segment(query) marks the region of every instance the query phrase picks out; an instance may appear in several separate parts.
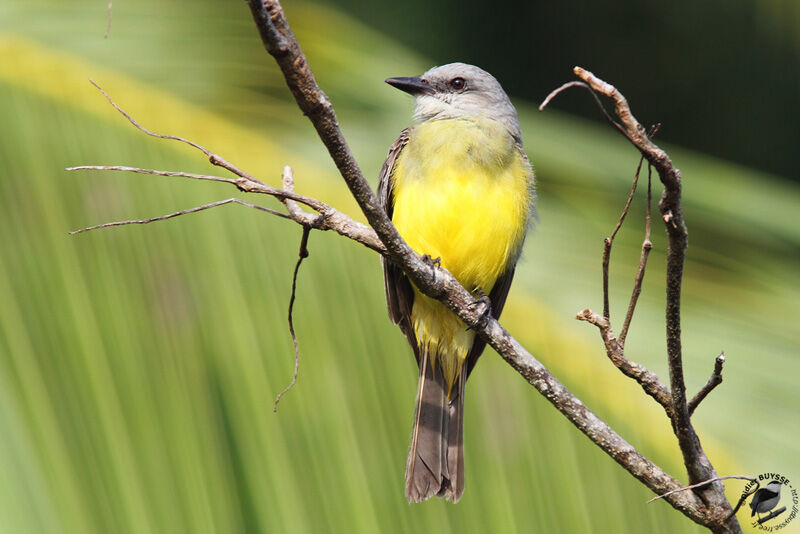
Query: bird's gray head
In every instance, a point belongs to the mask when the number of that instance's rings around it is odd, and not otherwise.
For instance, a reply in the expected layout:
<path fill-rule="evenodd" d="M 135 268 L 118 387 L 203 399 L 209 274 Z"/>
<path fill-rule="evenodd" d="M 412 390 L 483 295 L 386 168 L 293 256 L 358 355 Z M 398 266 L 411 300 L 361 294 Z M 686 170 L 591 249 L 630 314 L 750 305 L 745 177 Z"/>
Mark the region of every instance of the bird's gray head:
<path fill-rule="evenodd" d="M 421 121 L 481 116 L 496 120 L 504 125 L 516 140 L 521 140 L 520 126 L 515 108 L 497 80 L 489 73 L 475 66 L 462 63 L 452 63 L 432 68 L 419 77 L 403 77 L 386 79 L 387 83 L 416 97 L 415 118 Z"/>

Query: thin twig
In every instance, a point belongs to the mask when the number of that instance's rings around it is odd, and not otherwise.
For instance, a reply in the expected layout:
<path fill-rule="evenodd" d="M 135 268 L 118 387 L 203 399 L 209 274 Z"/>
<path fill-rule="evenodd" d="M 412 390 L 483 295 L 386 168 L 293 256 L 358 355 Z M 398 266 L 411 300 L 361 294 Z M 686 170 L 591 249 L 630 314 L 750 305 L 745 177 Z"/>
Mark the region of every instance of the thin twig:
<path fill-rule="evenodd" d="M 194 147 L 204 153 L 212 164 L 224 168 L 236 175 L 261 185 L 265 185 L 251 175 L 240 169 L 223 158 L 207 149 L 201 145 L 182 137 L 177 136 L 160 134 L 147 129 L 140 124 L 118 105 L 114 101 L 106 92 L 105 90 L 91 79 L 89 79 L 90 83 L 102 93 L 111 105 L 129 121 L 133 125 L 138 129 L 150 136 L 158 138 L 178 141 Z"/>
<path fill-rule="evenodd" d="M 370 224 L 371 228 L 359 224 L 333 210 L 322 213 L 324 229 L 332 229 L 379 252 L 400 267 L 421 292 L 443 303 L 467 324 L 475 323 L 480 313 L 473 304 L 475 299 L 445 268 L 437 269 L 434 276 L 427 264 L 403 241 L 375 196 L 352 155 L 341 131 L 330 101 L 316 83 L 307 61 L 289 26 L 278 0 L 247 0 L 266 48 L 277 62 L 300 108 L 313 124 L 341 174 Z M 663 494 L 679 487 L 678 481 L 643 455 L 591 411 L 560 382 L 490 315 L 475 328 L 476 333 L 488 342 L 504 359 L 598 447 L 654 492 Z M 717 525 L 717 516 L 710 515 L 709 506 L 691 491 L 667 496 L 668 503 L 696 522 L 705 525 Z M 635 143 L 639 140 L 630 136 L 617 124 L 615 127 Z M 282 198 L 296 199 L 284 191 Z M 248 191 L 263 192 L 248 185 Z M 368 235 L 376 238 L 370 246 Z M 198 144 L 188 143 L 202 151 Z M 179 138 L 163 136 L 185 142 Z"/>
<path fill-rule="evenodd" d="M 316 215 L 308 213 L 301 209 L 297 202 L 289 197 L 284 197 L 283 202 L 293 220 L 297 221 L 304 226 L 309 226 L 316 229 L 324 229 L 325 216 L 322 212 Z M 294 193 L 294 188 L 293 169 L 288 165 L 284 167 L 282 175 L 283 190 L 289 193 Z"/>
<path fill-rule="evenodd" d="M 586 89 L 593 97 L 597 105 L 607 122 L 613 127 L 619 131 L 624 135 L 626 135 L 624 128 L 618 123 L 612 117 L 605 108 L 596 93 L 591 86 L 586 83 L 577 81 L 571 81 L 564 84 L 550 93 L 545 99 L 539 107 L 539 111 L 543 111 L 546 106 L 558 95 L 562 92 L 572 87 L 581 87 Z"/>
<path fill-rule="evenodd" d="M 146 224 L 158 221 L 167 220 L 179 216 L 202 211 L 227 204 L 235 203 L 275 215 L 282 218 L 291 219 L 288 215 L 268 208 L 257 205 L 235 198 L 229 198 L 229 199 L 218 201 L 203 205 L 160 216 L 144 219 L 128 220 L 109 222 L 92 226 L 69 232 L 69 235 L 74 235 L 97 229 L 135 224 Z"/>
<path fill-rule="evenodd" d="M 303 231 L 301 239 L 297 261 L 293 272 L 291 294 L 288 309 L 288 321 L 290 334 L 293 342 L 295 357 L 295 365 L 292 379 L 289 385 L 284 388 L 275 398 L 273 406 L 273 412 L 277 412 L 278 403 L 285 394 L 294 387 L 296 383 L 299 369 L 299 356 L 298 341 L 295 333 L 293 321 L 293 307 L 296 295 L 296 285 L 298 272 L 301 264 L 305 258 L 309 256 L 309 252 L 307 246 L 311 228 L 308 226 L 303 226 Z"/>
<path fill-rule="evenodd" d="M 317 211 L 319 215 L 315 215 L 298 210 L 289 213 L 289 217 L 302 225 L 308 225 L 320 230 L 332 230 L 369 248 L 380 253 L 386 251 L 376 234 L 370 227 L 356 221 L 325 203 L 314 198 L 299 194 L 292 190 L 280 189 L 243 177 L 236 179 L 182 172 L 164 171 L 123 166 L 78 166 L 65 169 L 69 171 L 86 170 L 100 170 L 119 171 L 173 177 L 181 177 L 200 180 L 228 183 L 234 185 L 240 190 L 245 192 L 266 194 L 275 197 L 282 201 L 289 199 L 305 205 Z"/>
<path fill-rule="evenodd" d="M 109 37 L 112 21 L 113 0 L 109 0 L 108 5 L 107 23 L 107 27 L 104 36 L 105 40 Z"/>
<path fill-rule="evenodd" d="M 69 167 L 64 170 L 69 171 L 90 170 L 105 171 L 116 171 L 172 177 L 183 177 L 193 179 L 229 183 L 238 186 L 238 180 L 210 175 L 197 174 L 178 171 L 166 171 L 126 166 L 112 166 L 90 165 L 85 165 L 81 166 Z"/>
<path fill-rule="evenodd" d="M 641 168 L 644 160 L 644 156 L 642 156 L 637 167 L 631 189 L 622 212 L 611 235 L 604 239 L 604 250 L 602 258 L 603 290 L 604 311 L 603 314 L 606 320 L 610 320 L 609 289 L 609 272 L 610 254 L 614 239 L 621 227 L 629 211 L 638 183 Z"/>
<path fill-rule="evenodd" d="M 688 405 L 690 416 L 698 406 L 713 389 L 723 382 L 723 376 L 722 378 L 723 365 L 726 360 L 724 351 L 716 357 L 713 371 L 708 381 L 701 389 L 691 400 Z"/>
<path fill-rule="evenodd" d="M 385 248 L 383 255 L 399 267 L 420 292 L 441 302 L 468 325 L 479 319 L 479 310 L 473 305 L 475 298 L 455 280 L 446 269 L 439 269 L 434 277 L 429 267 L 402 239 L 364 177 L 345 140 L 330 101 L 316 82 L 308 63 L 290 27 L 278 0 L 247 0 L 254 20 L 266 49 L 275 59 L 301 111 L 312 123 L 356 201 Z M 582 403 L 493 318 L 489 317 L 474 330 L 552 404 L 599 447 L 639 480 L 659 494 L 676 488 L 677 481 L 642 455 Z M 705 502 L 692 492 L 666 497 L 671 505 L 696 522 L 719 529 L 719 516 L 711 514 Z M 636 144 L 642 136 L 628 136 L 627 129 L 622 133 Z M 660 172 L 664 162 L 655 162 L 648 157 Z M 721 505 L 716 510 L 729 510 Z M 662 490 L 657 488 L 665 485 L 671 486 Z"/>
<path fill-rule="evenodd" d="M 751 477 L 735 475 L 731 475 L 729 476 L 715 477 L 711 479 L 698 483 L 676 489 L 661 495 L 659 495 L 647 501 L 648 504 L 660 499 L 676 493 L 699 487 L 718 481 L 729 479 L 740 479 L 758 483 L 757 479 Z"/>
<path fill-rule="evenodd" d="M 656 169 L 665 188 L 658 206 L 664 219 L 667 233 L 666 298 L 666 309 L 665 313 L 667 354 L 673 407 L 672 425 L 677 438 L 690 483 L 713 479 L 717 475 L 703 448 L 692 424 L 689 414 L 682 360 L 681 325 L 681 291 L 686 252 L 688 244 L 688 231 L 682 214 L 681 199 L 681 173 L 673 164 L 668 155 L 648 138 L 646 130 L 633 115 L 626 99 L 615 87 L 582 68 L 576 66 L 573 70 L 576 76 L 588 84 L 597 92 L 609 98 L 614 102 L 616 114 L 624 127 L 624 135 Z M 721 487 L 712 486 L 702 493 L 709 506 L 728 512 L 730 506 Z M 741 531 L 738 523 L 733 519 L 727 523 L 716 528 L 736 532 Z"/>
<path fill-rule="evenodd" d="M 202 174 L 188 173 L 180 171 L 166 171 L 125 166 L 113 166 L 88 165 L 65 168 L 68 171 L 88 170 L 109 171 L 116 171 L 172 177 L 181 177 L 199 180 L 228 183 L 234 185 L 243 192 L 261 193 L 275 197 L 282 201 L 286 198 L 290 198 L 298 202 L 305 204 L 321 213 L 326 213 L 333 208 L 319 200 L 282 189 L 277 188 L 258 182 L 254 182 L 247 178 L 234 179 Z"/>
<path fill-rule="evenodd" d="M 672 415 L 672 401 L 670 392 L 661 382 L 656 375 L 643 366 L 626 358 L 607 319 L 589 309 L 584 309 L 576 315 L 576 319 L 594 324 L 599 330 L 605 346 L 607 355 L 612 362 L 622 373 L 638 382 L 646 393 L 660 404 L 671 419 Z"/>
<path fill-rule="evenodd" d="M 648 162 L 648 184 L 647 189 L 646 212 L 645 237 L 643 241 L 639 265 L 637 271 L 634 282 L 634 286 L 624 322 L 618 340 L 621 347 L 624 348 L 625 342 L 639 297 L 641 293 L 643 280 L 649 255 L 652 248 L 652 243 L 650 239 L 651 231 L 651 194 L 652 188 L 651 171 L 652 167 Z"/>
<path fill-rule="evenodd" d="M 609 266 L 611 249 L 616 235 L 621 228 L 628 213 L 637 188 L 640 173 L 644 159 L 644 155 L 642 155 L 636 169 L 631 191 L 627 198 L 625 206 L 611 235 L 604 239 L 604 251 L 602 260 L 603 280 L 604 312 L 604 317 L 610 320 L 609 291 Z M 650 229 L 650 206 L 651 184 L 651 167 L 648 163 L 648 184 L 646 222 L 646 234 L 645 243 L 649 243 Z M 646 264 L 646 257 L 652 244 L 648 244 L 646 254 L 643 249 L 644 261 L 640 261 L 639 270 L 636 277 L 639 279 L 638 290 L 641 291 L 641 282 Z M 629 302 L 628 314 L 625 324 L 629 326 L 636 300 L 632 299 L 633 308 Z M 628 328 L 624 325 L 619 338 L 620 345 L 624 347 L 624 340 L 627 335 Z M 661 127 L 660 123 L 652 126 L 649 135 L 652 139 Z M 638 299 L 637 287 L 635 284 L 634 291 Z"/>

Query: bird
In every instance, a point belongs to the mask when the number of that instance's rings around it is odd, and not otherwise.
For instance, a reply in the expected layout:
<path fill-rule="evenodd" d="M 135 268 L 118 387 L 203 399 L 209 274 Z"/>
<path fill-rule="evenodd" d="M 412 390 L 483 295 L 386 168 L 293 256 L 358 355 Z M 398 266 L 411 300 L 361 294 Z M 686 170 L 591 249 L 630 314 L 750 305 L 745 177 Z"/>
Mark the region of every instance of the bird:
<path fill-rule="evenodd" d="M 765 513 L 773 509 L 778 503 L 780 499 L 780 492 L 782 484 L 778 481 L 772 480 L 767 486 L 756 491 L 750 503 L 751 511 L 751 518 L 757 514 Z"/>
<path fill-rule="evenodd" d="M 391 147 L 380 173 L 378 192 L 381 205 L 406 243 L 432 266 L 447 269 L 496 319 L 502 314 L 525 238 L 535 213 L 534 171 L 522 146 L 521 130 L 516 110 L 498 81 L 482 68 L 463 63 L 452 63 L 431 68 L 419 77 L 396 77 L 385 80 L 388 84 L 415 97 L 414 124 L 402 131 Z M 464 491 L 463 427 L 465 383 L 485 347 L 485 342 L 442 303 L 421 293 L 392 261 L 382 257 L 387 306 L 390 319 L 399 326 L 414 351 L 419 373 L 412 434 L 405 474 L 405 496 L 411 504 L 436 496 L 458 503 Z"/>

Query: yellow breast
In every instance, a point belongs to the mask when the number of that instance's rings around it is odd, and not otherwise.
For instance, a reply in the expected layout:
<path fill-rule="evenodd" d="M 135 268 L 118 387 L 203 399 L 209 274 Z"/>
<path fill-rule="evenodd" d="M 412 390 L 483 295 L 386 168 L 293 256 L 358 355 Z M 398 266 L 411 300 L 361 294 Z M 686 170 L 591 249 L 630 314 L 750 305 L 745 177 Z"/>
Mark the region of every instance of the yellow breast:
<path fill-rule="evenodd" d="M 480 289 L 488 294 L 498 278 L 517 257 L 525 234 L 532 194 L 532 170 L 511 136 L 501 124 L 493 120 L 477 118 L 429 121 L 413 128 L 409 141 L 397 159 L 392 179 L 394 202 L 393 222 L 402 236 L 416 252 L 436 258 L 471 292 Z M 448 383 L 451 387 L 474 340 L 474 333 L 440 303 L 415 291 L 412 320 L 419 345 L 434 362 L 439 361 Z"/>
<path fill-rule="evenodd" d="M 496 280 L 505 270 L 509 261 L 515 259 L 524 236 L 530 202 L 531 169 L 510 135 L 500 123 L 488 119 L 456 119 L 425 122 L 413 129 L 408 143 L 398 158 L 393 176 L 395 202 L 393 220 L 399 232 L 416 252 L 440 258 L 442 263 L 468 290 L 482 289 L 488 294 Z"/>

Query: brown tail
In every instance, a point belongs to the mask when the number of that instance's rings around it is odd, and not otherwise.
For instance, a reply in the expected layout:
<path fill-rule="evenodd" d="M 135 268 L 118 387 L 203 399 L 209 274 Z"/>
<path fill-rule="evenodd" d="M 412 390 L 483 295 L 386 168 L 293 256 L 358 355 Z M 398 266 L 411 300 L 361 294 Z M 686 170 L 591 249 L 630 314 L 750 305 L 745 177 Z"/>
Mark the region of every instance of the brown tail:
<path fill-rule="evenodd" d="M 410 503 L 422 501 L 432 496 L 443 497 L 455 503 L 460 499 L 464 489 L 463 424 L 464 391 L 467 371 L 465 364 L 448 398 L 448 389 L 441 367 L 432 368 L 427 352 L 423 348 L 420 360 L 420 372 L 414 425 L 406 470 L 406 496 Z"/>

